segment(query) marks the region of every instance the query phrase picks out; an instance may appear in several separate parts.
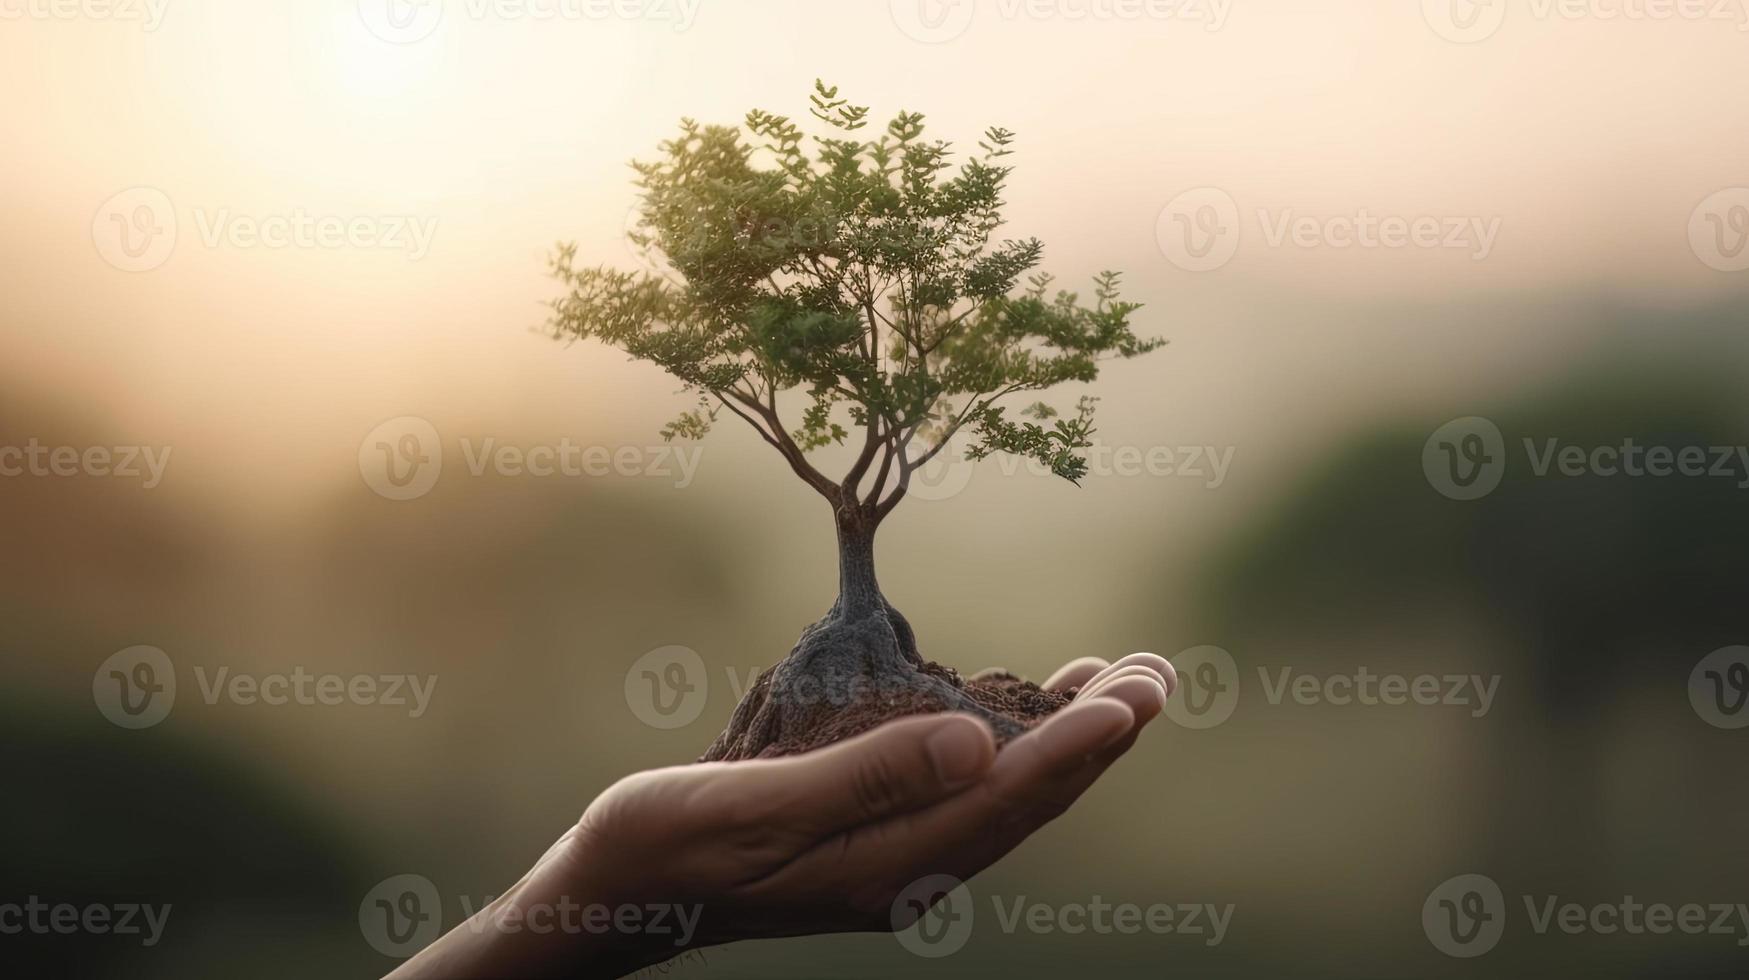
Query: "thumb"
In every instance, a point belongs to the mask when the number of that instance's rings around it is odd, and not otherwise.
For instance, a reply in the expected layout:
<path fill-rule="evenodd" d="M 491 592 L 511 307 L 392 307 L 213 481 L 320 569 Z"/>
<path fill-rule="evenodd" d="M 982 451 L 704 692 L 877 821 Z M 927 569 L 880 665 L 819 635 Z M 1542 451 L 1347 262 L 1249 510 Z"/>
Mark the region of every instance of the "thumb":
<path fill-rule="evenodd" d="M 993 735 L 985 724 L 969 714 L 946 714 L 900 719 L 833 746 L 780 761 L 776 767 L 787 799 L 786 816 L 826 835 L 928 806 L 972 785 L 991 769 L 996 753 Z"/>

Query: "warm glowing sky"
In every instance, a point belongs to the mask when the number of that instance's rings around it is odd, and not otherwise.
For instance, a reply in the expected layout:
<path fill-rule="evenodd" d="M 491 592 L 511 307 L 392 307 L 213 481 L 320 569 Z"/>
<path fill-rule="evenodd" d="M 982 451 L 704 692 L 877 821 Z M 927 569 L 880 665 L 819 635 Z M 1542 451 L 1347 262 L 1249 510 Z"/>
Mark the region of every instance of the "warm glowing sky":
<path fill-rule="evenodd" d="M 1547 338 L 1398 320 L 1489 296 L 1611 287 L 1661 305 L 1744 284 L 1697 262 L 1685 239 L 1691 210 L 1713 191 L 1749 183 L 1749 36 L 1735 23 L 1539 19 L 1518 6 L 1496 35 L 1476 44 L 1450 44 L 1428 26 L 1417 2 L 1234 2 L 1220 31 L 1181 21 L 1004 17 L 1006 0 L 981 0 L 964 35 L 943 44 L 920 44 L 898 29 L 889 2 L 702 2 L 686 31 L 668 21 L 471 19 L 468 0 L 452 0 L 436 33 L 414 44 L 389 45 L 367 31 L 355 0 L 169 0 L 162 25 L 33 18 L 0 20 L 1 153 L 0 371 L 77 398 L 127 432 L 226 449 L 277 474 L 261 493 L 307 472 L 345 472 L 357 435 L 382 418 L 408 413 L 556 434 L 597 429 L 643 440 L 674 404 L 671 386 L 602 352 L 564 351 L 525 332 L 540 321 L 545 247 L 564 236 L 605 261 L 629 260 L 618 240 L 632 198 L 625 161 L 648 152 L 681 115 L 726 122 L 753 105 L 801 115 L 811 80 L 821 74 L 882 116 L 902 107 L 928 112 L 938 134 L 969 142 L 992 122 L 1021 134 L 1012 209 L 1015 231 L 1044 238 L 1051 268 L 1074 280 L 1102 267 L 1121 268 L 1175 346 L 1157 362 L 1113 377 L 1132 427 L 1168 417 L 1178 429 L 1263 426 L 1287 400 L 1337 388 L 1374 400 L 1402 398 L 1405 376 L 1474 378 L 1489 364 L 1533 364 Z M 1189 273 L 1167 262 L 1156 239 L 1155 219 L 1178 192 L 1207 184 L 1226 189 L 1247 216 L 1258 208 L 1500 218 L 1499 240 L 1486 262 L 1444 251 L 1266 248 L 1252 223 L 1237 259 L 1217 272 Z M 413 216 L 438 222 L 429 256 L 382 250 L 206 247 L 197 224 L 224 209 L 231 215 Z M 144 184 L 172 199 L 181 225 L 175 254 L 158 270 L 130 275 L 107 266 L 93 245 L 92 216 L 117 191 Z M 46 0 L 0 0 L 3 13 Z"/>

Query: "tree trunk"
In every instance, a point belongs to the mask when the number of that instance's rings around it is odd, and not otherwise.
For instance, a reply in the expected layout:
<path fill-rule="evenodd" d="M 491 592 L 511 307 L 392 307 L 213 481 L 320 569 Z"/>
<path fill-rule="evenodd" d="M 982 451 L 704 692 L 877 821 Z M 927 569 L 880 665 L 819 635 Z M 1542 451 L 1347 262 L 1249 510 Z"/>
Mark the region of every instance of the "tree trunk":
<path fill-rule="evenodd" d="M 844 619 L 858 619 L 876 612 L 886 612 L 888 606 L 876 580 L 873 551 L 875 527 L 867 517 L 852 511 L 840 510 L 837 516 L 837 536 L 840 572 L 839 596 L 835 605 L 838 612 Z"/>
<path fill-rule="evenodd" d="M 1001 742 L 1024 731 L 1021 723 L 991 706 L 1011 708 L 1014 695 L 1002 692 L 989 706 L 974 699 L 957 673 L 923 660 L 908 621 L 883 597 L 875 575 L 873 543 L 878 520 L 871 511 L 852 503 L 836 512 L 840 578 L 838 597 L 825 617 L 805 630 L 787 657 L 761 674 L 737 706 L 729 724 L 702 756 L 701 761 L 733 760 L 801 751 L 860 732 L 892 716 L 950 710 L 973 712 L 987 720 Z M 1033 687 L 1049 711 L 1061 705 Z"/>

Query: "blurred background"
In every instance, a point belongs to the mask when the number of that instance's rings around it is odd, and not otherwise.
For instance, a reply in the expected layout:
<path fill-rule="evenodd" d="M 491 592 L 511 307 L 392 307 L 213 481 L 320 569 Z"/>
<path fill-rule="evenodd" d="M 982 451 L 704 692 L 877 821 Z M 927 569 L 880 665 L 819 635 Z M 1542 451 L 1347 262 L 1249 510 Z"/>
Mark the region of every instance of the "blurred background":
<path fill-rule="evenodd" d="M 927 113 L 931 134 L 970 148 L 987 125 L 1017 131 L 1008 233 L 1044 239 L 1047 268 L 1071 289 L 1114 267 L 1165 350 L 1106 371 L 1094 471 L 1080 488 L 997 461 L 941 466 L 882 529 L 881 580 L 933 659 L 969 671 L 998 663 L 1038 679 L 1069 658 L 1150 650 L 1181 660 L 1189 699 L 1069 814 L 972 884 L 977 926 L 952 955 L 924 959 L 883 935 L 735 945 L 674 966 L 671 975 L 723 977 L 1048 976 L 1742 976 L 1749 915 L 1701 934 L 1538 930 L 1528 904 L 1749 904 L 1745 768 L 1749 446 L 1749 100 L 1742 5 L 1271 2 L 643 0 L 621 4 L 368 0 L 135 0 L 113 4 L 0 0 L 0 555 L 0 760 L 7 799 L 0 905 L 171 906 L 157 941 L 98 929 L 0 934 L 12 976 L 379 976 L 411 951 L 367 914 L 384 881 L 419 875 L 445 928 L 513 882 L 603 788 L 629 772 L 693 759 L 728 719 L 740 689 L 832 601 L 833 537 L 825 508 L 732 418 L 702 443 L 664 446 L 656 431 L 688 402 L 657 369 L 541 336 L 548 250 L 575 239 L 582 260 L 630 267 L 631 170 L 684 118 L 733 123 L 754 106 L 800 117 L 817 76 L 883 121 L 901 108 Z M 1225 936 L 1004 930 L 993 908 L 1025 904 L 1231 905 Z M 293 675 L 413 679 L 425 689 L 273 705 L 230 684 Z M 1365 704 L 1326 697 L 1361 676 L 1476 677 L 1492 697 Z M 1705 466 L 1631 474 L 1594 450 L 1701 448 Z M 680 662 L 693 683 L 678 706 L 643 689 L 644 669 Z M 1496 937 L 1444 917 L 1484 898 Z"/>

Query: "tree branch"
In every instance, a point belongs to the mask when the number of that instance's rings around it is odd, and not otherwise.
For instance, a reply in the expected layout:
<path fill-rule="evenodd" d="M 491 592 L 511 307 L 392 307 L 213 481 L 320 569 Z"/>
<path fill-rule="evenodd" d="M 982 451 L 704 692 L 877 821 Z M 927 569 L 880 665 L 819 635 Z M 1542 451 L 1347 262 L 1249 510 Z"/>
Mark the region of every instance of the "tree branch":
<path fill-rule="evenodd" d="M 875 507 L 875 520 L 879 520 L 892 510 L 907 491 L 911 474 L 925 465 L 947 446 L 967 420 L 1007 395 L 1028 388 L 1026 384 L 1017 382 L 985 397 L 973 399 L 972 405 L 962 412 L 949 424 L 941 438 L 927 451 L 915 460 L 906 459 L 904 450 L 921 422 L 916 423 L 904 438 L 898 449 L 899 475 L 898 484 L 892 493 Z"/>
<path fill-rule="evenodd" d="M 770 426 L 770 433 L 760 426 L 754 425 L 783 456 L 796 474 L 836 507 L 839 503 L 842 495 L 840 488 L 806 460 L 805 455 L 785 430 L 775 410 L 775 391 L 768 392 L 767 404 L 761 404 L 757 399 L 735 389 L 728 389 L 725 393 L 752 411 Z M 731 409 L 746 419 L 745 414 L 731 405 Z M 714 392 L 720 399 L 724 393 Z"/>
<path fill-rule="evenodd" d="M 750 425 L 761 437 L 765 441 L 781 452 L 782 447 L 759 422 L 745 412 L 738 408 L 719 392 L 712 392 L 719 402 Z"/>
<path fill-rule="evenodd" d="M 868 494 L 863 500 L 864 506 L 871 506 L 877 503 L 884 488 L 894 459 L 903 451 L 896 446 L 895 441 L 889 439 L 882 454 L 881 464 L 877 472 Z"/>

